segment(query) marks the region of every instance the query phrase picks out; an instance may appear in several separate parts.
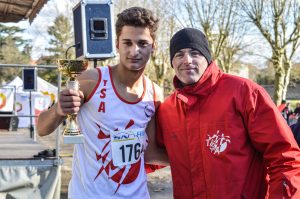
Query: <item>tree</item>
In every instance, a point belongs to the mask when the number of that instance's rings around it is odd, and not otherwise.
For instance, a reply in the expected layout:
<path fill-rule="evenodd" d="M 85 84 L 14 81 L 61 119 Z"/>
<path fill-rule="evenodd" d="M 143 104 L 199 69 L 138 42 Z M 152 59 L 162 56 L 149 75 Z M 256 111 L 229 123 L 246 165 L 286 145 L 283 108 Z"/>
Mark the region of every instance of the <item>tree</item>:
<path fill-rule="evenodd" d="M 182 12 L 177 12 L 177 16 L 176 18 L 181 20 L 181 24 L 188 26 L 202 29 L 207 38 L 212 54 L 213 59 L 217 61 L 218 65 L 221 67 L 224 72 L 229 73 L 233 64 L 235 56 L 242 48 L 242 41 L 245 31 L 245 27 L 241 20 L 240 16 L 237 14 L 240 8 L 237 1 L 225 0 L 185 0 L 183 3 L 185 10 Z M 178 13 L 182 13 L 179 17 Z"/>
<path fill-rule="evenodd" d="M 65 58 L 65 54 L 67 49 L 74 44 L 73 35 L 73 31 L 72 26 L 70 22 L 70 19 L 65 16 L 61 14 L 55 18 L 54 23 L 53 25 L 48 27 L 48 35 L 49 33 L 51 39 L 49 40 L 50 47 L 45 49 L 49 52 L 50 55 L 42 56 L 41 56 L 37 62 L 38 64 L 51 65 L 55 65 L 56 63 L 56 59 Z M 54 83 L 58 82 L 57 81 L 57 71 L 49 70 L 39 70 L 38 74 L 44 79 L 49 82 Z M 75 54 L 73 48 L 71 51 L 71 48 L 68 52 L 67 58 L 75 58 Z M 63 81 L 65 81 L 67 77 L 63 77 Z"/>
<path fill-rule="evenodd" d="M 257 75 L 256 80 L 258 84 L 263 85 L 270 85 L 274 84 L 275 80 L 273 73 L 274 75 L 274 68 L 271 62 L 272 61 L 267 61 L 266 66 L 267 64 L 267 67 L 262 69 L 260 69 L 259 73 Z"/>
<path fill-rule="evenodd" d="M 272 50 L 272 55 L 271 59 L 275 73 L 275 78 L 274 87 L 275 89 L 273 98 L 276 104 L 280 104 L 281 100 L 285 99 L 287 87 L 289 83 L 290 72 L 292 65 L 292 58 L 299 46 L 300 32 L 300 9 L 298 0 L 253 0 L 249 1 L 243 0 L 241 3 L 243 10 L 250 21 L 250 22 L 254 24 L 270 46 Z"/>
<path fill-rule="evenodd" d="M 51 38 L 49 43 L 51 47 L 47 48 L 46 50 L 47 50 L 56 58 L 65 58 L 65 53 L 68 48 L 74 44 L 72 26 L 69 19 L 66 16 L 62 15 L 58 15 L 55 20 L 53 25 L 48 28 L 48 34 L 49 34 Z M 69 53 L 68 58 L 74 57 L 74 53 Z"/>
<path fill-rule="evenodd" d="M 30 40 L 26 40 L 19 36 L 17 36 L 25 30 L 18 28 L 20 27 L 12 26 L 7 26 L 0 24 L 0 63 L 5 64 L 29 64 L 30 60 L 31 50 L 31 45 L 29 44 Z M 17 75 L 21 75 L 21 71 L 23 71 L 19 68 L 0 68 L 0 84 L 3 82 L 8 81 L 15 77 Z"/>
<path fill-rule="evenodd" d="M 155 5 L 160 7 L 164 9 L 156 9 L 155 12 L 156 16 L 160 19 L 159 23 L 159 27 L 157 31 L 157 36 L 156 43 L 157 47 L 154 53 L 152 54 L 151 59 L 150 67 L 155 69 L 155 76 L 156 82 L 163 90 L 165 94 L 170 93 L 171 89 L 169 85 L 172 84 L 172 78 L 169 74 L 173 74 L 168 72 L 171 68 L 170 60 L 169 55 L 169 41 L 178 26 L 174 17 L 174 13 L 171 13 L 176 10 L 170 11 L 165 6 L 167 2 L 161 1 L 156 1 Z"/>
<path fill-rule="evenodd" d="M 298 63 L 299 64 L 294 64 L 291 71 L 290 82 L 290 84 L 300 83 L 300 64 Z"/>

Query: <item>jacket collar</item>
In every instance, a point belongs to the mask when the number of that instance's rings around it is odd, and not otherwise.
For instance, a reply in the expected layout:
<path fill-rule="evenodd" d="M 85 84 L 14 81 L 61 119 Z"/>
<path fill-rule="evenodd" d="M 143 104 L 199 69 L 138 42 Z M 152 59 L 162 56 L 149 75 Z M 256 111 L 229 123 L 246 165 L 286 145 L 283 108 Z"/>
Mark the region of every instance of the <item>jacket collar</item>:
<path fill-rule="evenodd" d="M 217 83 L 220 78 L 223 74 L 223 73 L 215 63 L 216 62 L 212 62 L 207 68 L 200 79 L 197 83 L 189 86 L 183 86 L 185 87 L 180 86 L 182 85 L 179 79 L 175 76 L 173 80 L 173 83 L 176 90 L 176 96 L 179 97 L 182 101 L 186 101 L 186 99 L 181 99 L 182 95 L 186 97 L 193 96 L 203 96 L 208 95 Z"/>

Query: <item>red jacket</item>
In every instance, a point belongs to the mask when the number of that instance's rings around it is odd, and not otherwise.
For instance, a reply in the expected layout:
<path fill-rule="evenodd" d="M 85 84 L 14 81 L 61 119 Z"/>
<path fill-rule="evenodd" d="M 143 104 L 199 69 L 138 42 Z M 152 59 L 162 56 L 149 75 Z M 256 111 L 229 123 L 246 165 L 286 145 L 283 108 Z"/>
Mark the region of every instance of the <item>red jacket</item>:
<path fill-rule="evenodd" d="M 263 88 L 249 80 L 222 73 L 213 62 L 207 69 L 197 84 L 180 89 L 178 85 L 179 80 L 175 77 L 174 82 L 176 89 L 174 93 L 168 97 L 160 107 L 157 116 L 157 142 L 167 150 L 170 161 L 175 199 L 254 199 L 268 198 L 272 199 L 287 198 L 300 199 L 300 151 L 286 122 Z M 266 179 L 268 173 L 269 180 Z"/>

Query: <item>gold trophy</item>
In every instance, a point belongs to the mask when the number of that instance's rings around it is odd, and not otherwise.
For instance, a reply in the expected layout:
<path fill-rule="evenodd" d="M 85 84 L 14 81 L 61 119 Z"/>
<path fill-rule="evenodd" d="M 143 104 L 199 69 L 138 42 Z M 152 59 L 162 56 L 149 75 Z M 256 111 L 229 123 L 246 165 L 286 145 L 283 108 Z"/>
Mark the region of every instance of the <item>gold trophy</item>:
<path fill-rule="evenodd" d="M 59 59 L 55 62 L 57 62 L 57 66 L 60 72 L 69 78 L 67 82 L 67 88 L 70 89 L 79 90 L 79 83 L 76 79 L 77 76 L 87 69 L 88 65 L 88 61 L 86 60 L 79 60 L 63 59 Z M 77 124 L 76 121 L 77 114 L 68 114 L 67 117 L 67 123 L 63 133 L 64 144 L 74 144 L 83 143 L 84 138 L 82 134 L 81 134 Z"/>

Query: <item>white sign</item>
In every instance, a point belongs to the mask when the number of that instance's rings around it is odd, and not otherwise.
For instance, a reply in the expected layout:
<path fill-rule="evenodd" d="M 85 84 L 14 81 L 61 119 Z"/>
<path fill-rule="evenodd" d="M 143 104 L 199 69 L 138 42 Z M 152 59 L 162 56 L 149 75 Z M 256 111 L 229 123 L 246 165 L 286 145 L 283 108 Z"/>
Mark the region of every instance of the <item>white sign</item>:
<path fill-rule="evenodd" d="M 32 93 L 31 104 L 31 114 L 37 116 L 41 113 L 40 112 L 48 108 L 51 100 L 50 96 L 46 96 L 35 92 Z M 30 114 L 30 107 L 29 100 L 30 102 L 30 97 L 29 93 L 17 93 L 16 96 L 16 101 L 15 106 L 16 112 L 18 116 L 25 116 L 23 115 L 29 116 Z M 18 127 L 21 128 L 26 128 L 30 126 L 30 118 L 28 117 L 19 117 L 19 123 Z M 32 120 L 34 125 L 36 121 L 34 117 Z"/>
<path fill-rule="evenodd" d="M 3 112 L 13 112 L 14 100 L 14 88 L 12 87 L 4 87 L 0 88 L 0 111 Z"/>
<path fill-rule="evenodd" d="M 141 128 L 141 129 L 128 130 L 112 131 L 110 132 L 111 136 L 112 155 L 113 161 L 114 166 L 122 166 L 130 164 L 133 164 L 139 161 L 140 158 L 143 153 L 145 148 L 146 134 L 145 129 Z"/>

